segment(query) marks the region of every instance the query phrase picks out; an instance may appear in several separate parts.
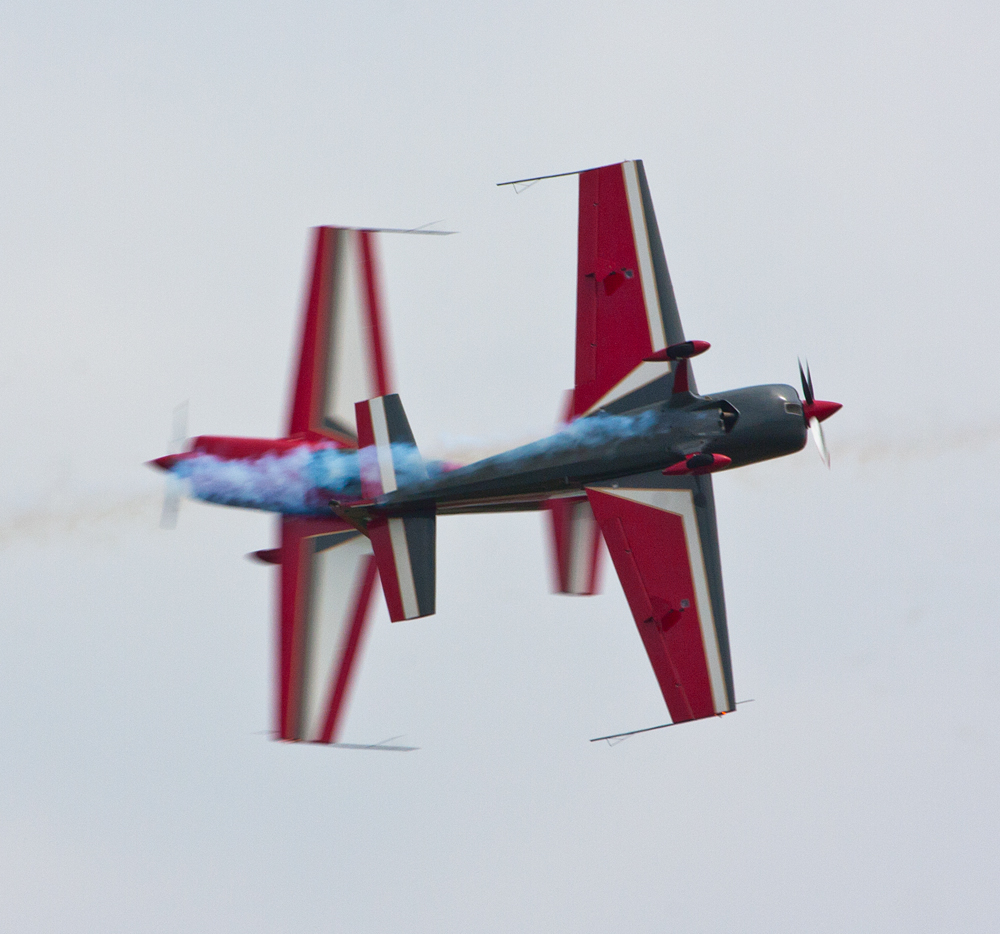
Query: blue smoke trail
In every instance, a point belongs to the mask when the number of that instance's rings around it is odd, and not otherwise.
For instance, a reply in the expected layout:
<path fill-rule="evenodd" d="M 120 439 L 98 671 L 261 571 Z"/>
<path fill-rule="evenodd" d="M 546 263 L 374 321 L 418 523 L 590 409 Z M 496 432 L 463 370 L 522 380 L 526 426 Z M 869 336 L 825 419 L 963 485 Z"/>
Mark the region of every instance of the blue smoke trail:
<path fill-rule="evenodd" d="M 358 452 L 333 448 L 311 448 L 305 445 L 283 453 L 274 453 L 251 459 L 225 459 L 209 454 L 197 453 L 178 462 L 173 472 L 187 482 L 189 496 L 209 502 L 295 515 L 330 515 L 329 499 L 358 500 L 362 498 Z M 655 429 L 660 415 L 653 410 L 633 415 L 597 415 L 576 420 L 554 435 L 489 459 L 516 471 L 519 460 L 543 454 L 553 455 L 591 447 L 605 448 L 614 443 Z M 393 444 L 393 456 L 399 488 L 440 476 L 446 466 L 439 462 L 424 462 L 415 445 Z"/>
<path fill-rule="evenodd" d="M 209 502 L 295 515 L 330 515 L 329 498 L 360 499 L 362 495 L 358 455 L 356 451 L 302 446 L 285 453 L 269 454 L 253 459 L 224 459 L 211 454 L 197 453 L 178 462 L 172 472 L 187 482 L 189 496 Z M 425 464 L 414 445 L 393 444 L 393 456 L 400 485 L 441 473 L 441 465 L 435 462 Z"/>

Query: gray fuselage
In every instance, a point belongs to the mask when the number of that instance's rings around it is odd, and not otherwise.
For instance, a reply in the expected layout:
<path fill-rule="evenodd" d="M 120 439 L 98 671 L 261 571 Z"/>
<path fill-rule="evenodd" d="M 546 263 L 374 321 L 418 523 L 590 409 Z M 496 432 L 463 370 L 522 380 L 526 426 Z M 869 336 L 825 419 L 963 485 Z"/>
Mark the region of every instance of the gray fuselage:
<path fill-rule="evenodd" d="M 667 468 L 696 453 L 721 454 L 731 459 L 726 470 L 800 451 L 807 441 L 807 429 L 798 392 L 789 385 L 774 384 L 744 388 L 706 396 L 684 393 L 625 415 L 596 414 L 576 421 L 553 436 L 427 479 L 410 483 L 378 500 L 380 509 L 403 512 L 433 508 L 442 513 L 533 509 L 554 496 L 577 495 L 589 484 Z"/>

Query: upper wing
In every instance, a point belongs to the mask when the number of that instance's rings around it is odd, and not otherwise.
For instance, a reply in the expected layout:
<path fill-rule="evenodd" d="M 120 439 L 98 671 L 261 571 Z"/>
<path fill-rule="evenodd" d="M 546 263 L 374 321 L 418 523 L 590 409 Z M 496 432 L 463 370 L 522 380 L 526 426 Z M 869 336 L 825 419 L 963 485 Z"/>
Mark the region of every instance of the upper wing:
<path fill-rule="evenodd" d="M 705 476 L 667 478 L 657 471 L 587 488 L 588 495 L 674 723 L 721 714 L 735 709 L 731 665 L 711 479 Z"/>
<path fill-rule="evenodd" d="M 585 171 L 579 177 L 579 210 L 576 370 L 573 414 L 580 417 L 601 409 L 613 412 L 625 411 L 667 397 L 672 387 L 671 365 L 668 361 L 648 362 L 647 358 L 673 344 L 685 341 L 642 163 L 636 160 Z"/>
<path fill-rule="evenodd" d="M 279 653 L 278 734 L 282 739 L 334 743 L 336 738 L 360 644 L 367 625 L 377 573 L 369 540 L 342 520 L 286 517 L 281 518 L 281 545 L 278 556 L 281 564 Z"/>
<path fill-rule="evenodd" d="M 315 228 L 314 255 L 307 301 L 303 318 L 299 358 L 288 428 L 288 435 L 305 434 L 328 438 L 346 446 L 357 446 L 353 406 L 357 401 L 389 393 L 391 380 L 375 250 L 375 232 L 331 227 Z"/>

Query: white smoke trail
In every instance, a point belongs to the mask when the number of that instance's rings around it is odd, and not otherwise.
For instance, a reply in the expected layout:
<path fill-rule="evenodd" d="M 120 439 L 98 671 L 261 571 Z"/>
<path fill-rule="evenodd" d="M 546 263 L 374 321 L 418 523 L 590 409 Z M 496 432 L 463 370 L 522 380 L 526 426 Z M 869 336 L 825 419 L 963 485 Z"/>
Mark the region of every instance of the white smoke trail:
<path fill-rule="evenodd" d="M 155 517 L 162 494 L 155 492 L 121 496 L 95 496 L 67 502 L 54 501 L 51 496 L 36 505 L 0 516 L 0 549 L 27 542 L 47 543 L 55 539 L 63 539 L 84 533 L 93 534 L 108 533 L 118 526 L 138 521 L 151 528 L 155 527 Z"/>
<path fill-rule="evenodd" d="M 862 465 L 885 463 L 906 463 L 932 460 L 950 454 L 972 453 L 989 449 L 1000 443 L 1000 425 L 929 427 L 924 433 L 897 437 L 850 436 L 838 441 L 835 435 L 832 444 L 835 457 L 854 459 Z"/>
<path fill-rule="evenodd" d="M 28 542 L 43 544 L 72 537 L 96 537 L 112 535 L 131 523 L 154 531 L 162 497 L 161 491 L 84 495 L 50 492 L 33 505 L 0 513 L 0 550 Z M 990 424 L 982 427 L 928 428 L 925 433 L 889 438 L 858 435 L 830 439 L 835 463 L 854 462 L 860 466 L 899 465 L 931 461 L 952 454 L 973 454 L 996 447 L 1000 440 L 1000 425 Z M 269 496 L 276 505 L 287 501 L 291 506 L 304 502 L 306 484 L 300 462 L 263 464 L 260 470 L 248 469 L 248 462 L 229 462 L 214 473 L 215 468 L 205 469 L 201 479 L 210 495 L 213 488 L 222 496 L 227 490 L 238 500 L 256 485 L 270 491 Z M 322 457 L 308 466 L 317 470 L 314 481 L 342 491 L 361 489 L 356 467 L 356 455 L 340 451 L 341 458 Z M 515 446 L 509 438 L 492 444 L 486 439 L 460 439 L 457 446 L 439 451 L 444 459 L 470 462 L 507 451 Z M 484 442 L 480 448 L 465 447 L 460 443 L 471 440 Z M 814 468 L 810 457 L 799 458 L 804 467 Z M 293 484 L 291 494 L 280 487 L 287 479 Z M 441 466 L 432 462 L 426 464 L 431 473 Z"/>

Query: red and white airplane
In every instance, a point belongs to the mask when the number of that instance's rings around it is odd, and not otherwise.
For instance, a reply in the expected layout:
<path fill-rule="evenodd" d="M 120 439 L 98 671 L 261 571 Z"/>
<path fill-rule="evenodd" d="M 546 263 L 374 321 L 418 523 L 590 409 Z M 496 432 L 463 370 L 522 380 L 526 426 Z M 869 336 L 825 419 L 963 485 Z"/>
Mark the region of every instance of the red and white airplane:
<path fill-rule="evenodd" d="M 275 440 L 209 436 L 193 437 L 184 451 L 153 460 L 200 500 L 279 513 L 278 545 L 254 556 L 279 568 L 276 737 L 336 745 L 378 578 L 393 622 L 435 612 L 435 532 L 437 515 L 529 510 L 548 511 L 558 592 L 585 595 L 596 592 L 602 539 L 606 542 L 673 723 L 714 716 L 736 709 L 710 473 L 800 451 L 810 428 L 828 463 L 820 423 L 841 407 L 815 398 L 810 377 L 801 373 L 803 395 L 781 383 L 699 396 L 689 361 L 709 344 L 684 337 L 642 163 L 630 161 L 580 172 L 576 379 L 564 428 L 552 437 L 461 467 L 422 460 L 392 381 L 376 252 L 376 231 L 318 227 L 286 435 Z"/>

